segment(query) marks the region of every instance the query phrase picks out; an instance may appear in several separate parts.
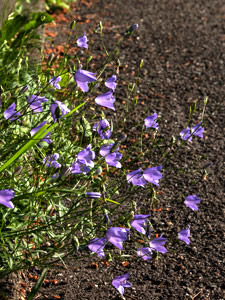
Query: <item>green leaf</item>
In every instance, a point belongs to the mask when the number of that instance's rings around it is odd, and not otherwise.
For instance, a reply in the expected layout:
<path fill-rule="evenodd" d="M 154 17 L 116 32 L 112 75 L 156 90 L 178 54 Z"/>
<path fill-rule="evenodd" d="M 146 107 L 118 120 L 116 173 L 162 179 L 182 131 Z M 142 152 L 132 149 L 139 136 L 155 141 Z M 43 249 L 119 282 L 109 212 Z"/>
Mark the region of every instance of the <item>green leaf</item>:
<path fill-rule="evenodd" d="M 39 290 L 40 289 L 45 277 L 48 270 L 48 268 L 46 268 L 42 271 L 41 275 L 38 280 L 34 287 L 32 289 L 30 293 L 27 298 L 27 300 L 32 300 Z"/>

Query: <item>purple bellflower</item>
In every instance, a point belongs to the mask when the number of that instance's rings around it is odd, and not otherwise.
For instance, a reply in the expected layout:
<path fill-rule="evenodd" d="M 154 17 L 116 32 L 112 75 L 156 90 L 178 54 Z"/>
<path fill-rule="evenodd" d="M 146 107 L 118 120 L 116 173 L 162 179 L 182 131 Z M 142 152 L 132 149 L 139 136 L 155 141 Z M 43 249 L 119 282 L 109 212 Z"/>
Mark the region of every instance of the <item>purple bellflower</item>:
<path fill-rule="evenodd" d="M 77 39 L 77 45 L 78 47 L 82 47 L 88 49 L 88 43 L 87 45 L 88 40 L 86 36 L 86 32 L 83 36 Z"/>
<path fill-rule="evenodd" d="M 166 238 L 164 238 L 161 236 L 159 237 L 154 239 L 150 242 L 150 246 L 151 250 L 157 251 L 161 253 L 166 253 L 167 251 L 167 249 L 163 246 L 166 242 Z"/>
<path fill-rule="evenodd" d="M 188 127 L 180 132 L 181 139 L 186 140 L 187 140 L 191 141 L 192 139 L 192 135 L 197 136 L 203 138 L 203 135 L 204 129 L 201 125 L 201 122 L 199 123 L 193 127 Z"/>
<path fill-rule="evenodd" d="M 112 153 L 110 152 L 112 147 L 115 145 L 113 144 L 107 144 L 109 145 L 105 145 L 101 146 L 100 151 L 101 156 L 103 156 L 104 157 L 107 164 L 111 166 L 113 166 L 117 168 L 121 168 L 121 163 L 118 161 L 122 158 L 122 154 L 118 152 L 119 148 L 119 147 L 113 152 Z"/>
<path fill-rule="evenodd" d="M 91 251 L 95 253 L 101 258 L 103 258 L 105 255 L 104 250 L 103 250 L 107 241 L 105 238 L 95 238 L 89 242 L 88 247 Z"/>
<path fill-rule="evenodd" d="M 59 84 L 60 80 L 61 82 L 61 76 L 56 76 L 52 77 L 49 81 L 49 84 L 57 89 L 61 89 L 60 85 Z"/>
<path fill-rule="evenodd" d="M 134 219 L 130 221 L 131 226 L 137 230 L 139 232 L 143 234 L 146 234 L 146 230 L 143 228 L 147 227 L 148 221 L 147 223 L 147 219 L 150 215 L 151 214 L 145 215 L 139 214 L 141 215 L 134 215 Z"/>
<path fill-rule="evenodd" d="M 142 248 L 138 248 L 137 251 L 137 255 L 141 257 L 143 258 L 141 259 L 147 260 L 152 259 L 152 256 L 151 256 L 153 253 L 151 249 L 152 248 L 146 247 Z"/>
<path fill-rule="evenodd" d="M 138 24 L 134 24 L 132 25 L 127 29 L 127 33 L 131 33 L 138 29 L 139 25 Z"/>
<path fill-rule="evenodd" d="M 35 113 L 39 112 L 43 112 L 42 103 L 44 102 L 48 102 L 48 99 L 44 97 L 41 97 L 36 95 L 32 95 L 28 97 L 27 101 L 30 106 L 30 107 Z"/>
<path fill-rule="evenodd" d="M 189 240 L 190 234 L 190 225 L 187 229 L 183 229 L 179 231 L 178 235 L 178 239 L 182 240 L 183 241 L 188 245 L 190 244 L 190 238 Z"/>
<path fill-rule="evenodd" d="M 122 244 L 127 238 L 127 234 L 129 230 L 128 228 L 114 227 L 112 227 L 108 229 L 106 233 L 106 239 L 113 244 L 113 245 L 122 250 L 123 249 L 123 245 Z"/>
<path fill-rule="evenodd" d="M 156 167 L 148 168 L 143 171 L 144 170 L 140 169 L 130 172 L 127 176 L 128 183 L 130 183 L 130 182 L 134 185 L 143 187 L 147 182 L 145 181 L 147 181 L 155 185 L 159 186 L 159 181 L 162 177 L 162 175 L 160 172 L 162 168 L 162 166 L 158 166 Z"/>
<path fill-rule="evenodd" d="M 149 116 L 146 118 L 145 118 L 144 122 L 145 120 L 145 124 L 146 128 L 153 128 L 158 129 L 158 127 L 159 129 L 158 124 L 155 120 L 156 120 L 158 116 L 157 113 L 152 114 L 154 115 Z"/>
<path fill-rule="evenodd" d="M 196 195 L 190 195 L 186 197 L 184 203 L 185 205 L 193 210 L 198 210 L 198 208 L 197 203 L 198 205 L 201 201 L 201 199 Z"/>
<path fill-rule="evenodd" d="M 87 147 L 80 152 L 78 154 L 75 161 L 72 166 L 71 173 L 76 174 L 81 174 L 81 173 L 85 174 L 89 172 L 91 170 L 89 169 L 94 167 L 94 163 L 93 160 L 95 157 L 95 152 L 91 150 L 91 146 L 90 143 Z"/>
<path fill-rule="evenodd" d="M 124 288 L 127 288 L 132 286 L 130 282 L 126 280 L 128 279 L 130 275 L 128 273 L 120 276 L 117 276 L 113 279 L 112 284 L 119 292 L 122 296 L 124 293 Z"/>
<path fill-rule="evenodd" d="M 3 114 L 5 119 L 7 120 L 10 119 L 8 120 L 13 121 L 19 118 L 17 117 L 22 115 L 21 114 L 21 113 L 16 111 L 15 108 L 16 108 L 16 104 L 15 102 L 11 104 L 8 109 L 5 110 Z M 19 121 L 21 122 L 20 119 Z"/>
<path fill-rule="evenodd" d="M 116 75 L 112 75 L 112 77 L 108 78 L 105 82 L 105 86 L 112 90 L 114 92 L 116 88 L 117 82 L 116 84 L 117 77 Z"/>
<path fill-rule="evenodd" d="M 92 198 L 97 199 L 101 197 L 101 193 L 95 192 L 86 192 L 86 196 L 89 198 Z"/>
<path fill-rule="evenodd" d="M 114 106 L 113 105 L 116 100 L 115 99 L 113 95 L 113 93 L 110 89 L 109 91 L 95 98 L 95 100 L 96 104 L 100 105 L 104 107 L 111 108 L 109 109 L 115 110 Z"/>
<path fill-rule="evenodd" d="M 30 131 L 31 136 L 35 135 L 36 132 L 48 122 L 45 121 L 43 122 L 38 126 L 34 128 Z M 52 132 L 48 132 L 42 140 L 43 141 L 47 142 L 48 144 L 52 143 L 52 141 L 49 137 L 49 136 L 51 133 Z"/>
<path fill-rule="evenodd" d="M 43 160 L 43 164 L 46 164 L 47 168 L 48 167 L 60 168 L 61 166 L 62 165 L 58 162 L 56 161 L 59 159 L 59 155 L 60 154 L 57 153 L 53 154 L 44 158 Z"/>
<path fill-rule="evenodd" d="M 51 104 L 50 108 L 53 119 L 55 123 L 56 123 L 59 118 L 65 116 L 69 111 L 70 113 L 70 109 L 67 108 L 66 105 L 59 101 L 55 101 L 55 102 Z M 56 114 L 58 113 L 57 109 L 58 107 L 61 111 L 61 115 L 60 117 Z"/>
<path fill-rule="evenodd" d="M 79 69 L 78 69 L 74 76 L 74 79 L 79 87 L 80 87 L 83 92 L 88 92 L 89 89 L 88 84 L 90 82 L 95 82 L 96 80 L 95 73 L 90 72 L 85 70 Z"/>
<path fill-rule="evenodd" d="M 14 196 L 14 191 L 10 189 L 3 189 L 5 190 L 0 190 L 0 204 L 1 204 L 9 208 L 14 208 L 14 204 L 10 201 Z"/>
<path fill-rule="evenodd" d="M 111 135 L 110 125 L 108 121 L 105 119 L 101 120 L 100 119 L 99 123 L 94 125 L 93 128 L 94 131 L 97 131 L 102 139 L 109 139 Z"/>

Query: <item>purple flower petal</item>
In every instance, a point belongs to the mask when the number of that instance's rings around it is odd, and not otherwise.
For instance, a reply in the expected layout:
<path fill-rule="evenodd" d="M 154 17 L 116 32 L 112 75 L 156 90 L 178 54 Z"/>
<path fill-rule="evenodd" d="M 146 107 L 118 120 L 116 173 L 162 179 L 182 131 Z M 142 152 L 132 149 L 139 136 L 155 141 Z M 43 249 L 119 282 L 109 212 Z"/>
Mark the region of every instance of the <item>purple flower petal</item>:
<path fill-rule="evenodd" d="M 192 141 L 190 140 L 192 140 L 191 131 L 191 130 L 188 126 L 187 128 L 181 131 L 180 133 L 181 139 L 186 140 Z"/>
<path fill-rule="evenodd" d="M 104 139 L 109 139 L 111 135 L 110 125 L 109 122 L 105 119 L 101 120 L 100 119 L 99 123 L 94 125 L 93 130 L 98 132 L 101 138 Z"/>
<path fill-rule="evenodd" d="M 101 197 L 101 193 L 95 192 L 86 192 L 86 195 L 87 197 L 96 199 Z"/>
<path fill-rule="evenodd" d="M 51 104 L 50 108 L 51 112 L 54 122 L 58 122 L 56 121 L 61 117 L 65 116 L 69 111 L 70 113 L 70 109 L 67 108 L 66 105 L 59 101 L 56 101 L 52 104 Z M 56 115 L 56 110 L 58 106 L 61 111 L 61 115 L 60 117 Z"/>
<path fill-rule="evenodd" d="M 14 208 L 14 204 L 10 201 L 14 196 L 14 191 L 10 189 L 3 189 L 5 190 L 0 190 L 0 204 L 1 204 L 9 208 Z"/>
<path fill-rule="evenodd" d="M 158 167 L 147 168 L 147 169 L 143 171 L 143 176 L 145 180 L 154 184 L 158 186 L 159 186 L 159 181 L 162 177 L 162 174 L 160 172 L 162 168 L 162 166 L 156 166 Z"/>
<path fill-rule="evenodd" d="M 104 250 L 103 250 L 107 241 L 105 238 L 94 238 L 93 241 L 92 239 L 88 245 L 88 248 L 93 252 L 97 254 L 100 258 L 103 258 L 105 255 Z"/>
<path fill-rule="evenodd" d="M 146 183 L 145 179 L 143 177 L 143 170 L 141 169 L 136 170 L 131 172 L 127 175 L 127 180 L 129 184 L 130 182 L 134 185 L 136 186 L 140 186 L 144 187 L 144 186 Z"/>
<path fill-rule="evenodd" d="M 53 77 L 49 80 L 49 84 L 54 87 L 58 89 L 61 89 L 60 85 L 58 84 L 61 80 L 61 76 L 55 76 Z"/>
<path fill-rule="evenodd" d="M 28 97 L 27 102 L 30 106 L 30 107 L 35 113 L 39 112 L 43 112 L 42 103 L 47 102 L 48 102 L 48 99 L 47 98 L 35 95 L 32 95 Z"/>
<path fill-rule="evenodd" d="M 118 290 L 121 295 L 125 294 L 124 293 L 124 287 L 130 287 L 132 286 L 130 282 L 126 280 L 128 279 L 130 275 L 128 273 L 120 276 L 115 277 L 112 282 L 112 285 Z"/>
<path fill-rule="evenodd" d="M 116 227 L 112 227 L 107 230 L 106 235 L 107 240 L 113 244 L 113 245 L 122 250 L 123 249 L 123 245 L 122 244 L 127 238 L 127 232 L 130 230 L 127 228 Z"/>
<path fill-rule="evenodd" d="M 105 82 L 105 86 L 109 88 L 114 91 L 115 91 L 117 83 L 116 85 L 116 81 L 117 77 L 116 75 L 112 75 L 112 77 L 108 78 Z"/>
<path fill-rule="evenodd" d="M 59 159 L 59 155 L 60 154 L 57 153 L 53 154 L 44 158 L 43 160 L 43 164 L 46 164 L 47 168 L 48 167 L 60 168 L 61 166 L 62 165 L 58 162 L 56 161 Z"/>
<path fill-rule="evenodd" d="M 48 122 L 45 121 L 43 122 L 39 125 L 31 130 L 30 132 L 31 136 L 36 135 L 34 134 Z M 51 133 L 52 132 L 48 132 L 44 137 L 42 140 L 43 141 L 47 142 L 48 144 L 52 143 L 52 140 L 49 138 L 48 138 Z"/>
<path fill-rule="evenodd" d="M 94 167 L 94 163 L 93 160 L 95 157 L 95 152 L 91 150 L 92 145 L 91 147 L 90 143 L 88 146 L 79 153 L 78 152 L 77 159 L 78 161 L 84 164 L 89 167 L 93 168 Z"/>
<path fill-rule="evenodd" d="M 74 162 L 71 167 L 71 173 L 74 174 L 87 174 L 90 170 L 90 168 L 85 165 L 85 164 L 78 161 L 76 162 Z"/>
<path fill-rule="evenodd" d="M 8 120 L 13 121 L 19 118 L 17 117 L 22 115 L 20 114 L 22 113 L 15 111 L 16 105 L 16 103 L 15 102 L 11 104 L 8 109 L 5 110 L 3 114 L 5 119 L 7 120 L 10 119 Z"/>
<path fill-rule="evenodd" d="M 161 236 L 158 238 L 153 239 L 150 243 L 150 247 L 152 250 L 157 251 L 161 253 L 165 253 L 168 252 L 166 248 L 163 246 L 166 242 L 166 238 L 164 238 Z"/>
<path fill-rule="evenodd" d="M 202 138 L 204 137 L 203 135 L 204 129 L 201 125 L 201 122 L 199 123 L 198 124 L 191 128 L 191 133 L 192 131 L 193 135 L 198 136 Z"/>
<path fill-rule="evenodd" d="M 74 79 L 79 87 L 80 87 L 82 91 L 87 92 L 88 92 L 89 88 L 88 87 L 88 83 L 96 81 L 95 73 L 92 73 L 88 71 L 80 69 L 78 69 L 74 76 Z"/>
<path fill-rule="evenodd" d="M 100 105 L 104 107 L 111 108 L 109 109 L 115 110 L 114 106 L 113 105 L 116 100 L 115 99 L 111 90 L 99 96 L 95 99 L 96 104 Z"/>
<path fill-rule="evenodd" d="M 178 235 L 178 239 L 182 240 L 183 241 L 187 244 L 189 245 L 190 243 L 190 238 L 189 240 L 190 234 L 190 225 L 187 229 L 183 229 L 179 231 Z"/>
<path fill-rule="evenodd" d="M 145 120 L 145 124 L 146 128 L 153 128 L 158 129 L 159 127 L 158 128 L 158 123 L 154 121 L 156 120 L 158 116 L 157 113 L 152 114 L 154 115 L 149 116 L 146 118 L 145 118 L 144 122 Z"/>
<path fill-rule="evenodd" d="M 138 248 L 137 251 L 137 255 L 141 257 L 143 258 L 141 259 L 147 260 L 152 259 L 152 256 L 150 256 L 154 253 L 152 251 L 149 247 L 146 247 L 142 248 Z"/>
<path fill-rule="evenodd" d="M 186 197 L 184 202 L 186 206 L 192 209 L 193 210 L 198 210 L 198 208 L 197 203 L 198 205 L 201 201 L 201 199 L 196 195 L 190 195 Z"/>
<path fill-rule="evenodd" d="M 77 43 L 78 47 L 82 47 L 88 49 L 88 43 L 87 45 L 88 40 L 86 36 L 86 32 L 83 36 L 77 39 Z"/>
<path fill-rule="evenodd" d="M 147 227 L 148 221 L 147 223 L 147 219 L 150 215 L 151 214 L 145 215 L 139 214 L 141 215 L 134 215 L 134 219 L 130 221 L 131 226 L 137 230 L 139 232 L 143 234 L 146 234 L 146 232 L 144 228 L 145 227 Z"/>

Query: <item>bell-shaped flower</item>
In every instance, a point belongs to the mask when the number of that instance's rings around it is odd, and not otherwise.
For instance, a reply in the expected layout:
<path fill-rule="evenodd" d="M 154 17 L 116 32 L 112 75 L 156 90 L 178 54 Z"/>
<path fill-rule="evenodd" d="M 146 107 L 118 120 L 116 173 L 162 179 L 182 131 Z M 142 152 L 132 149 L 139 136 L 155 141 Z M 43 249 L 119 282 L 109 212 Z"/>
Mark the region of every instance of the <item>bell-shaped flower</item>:
<path fill-rule="evenodd" d="M 47 168 L 48 167 L 60 168 L 61 166 L 61 165 L 57 160 L 59 159 L 59 155 L 60 154 L 56 153 L 54 154 L 53 154 L 44 158 L 43 160 L 43 164 L 46 164 Z"/>
<path fill-rule="evenodd" d="M 95 238 L 89 242 L 88 247 L 91 251 L 95 253 L 101 258 L 103 258 L 105 255 L 104 250 L 103 250 L 107 241 L 105 238 Z"/>
<path fill-rule="evenodd" d="M 125 294 L 124 293 L 124 288 L 127 288 L 132 286 L 130 282 L 126 280 L 128 279 L 130 275 L 128 273 L 120 276 L 115 277 L 112 282 L 112 285 L 118 290 L 121 295 Z"/>
<path fill-rule="evenodd" d="M 113 245 L 122 250 L 123 249 L 123 245 L 122 244 L 127 238 L 127 232 L 130 230 L 127 228 L 116 227 L 112 227 L 108 229 L 106 233 L 106 239 L 113 244 Z"/>
<path fill-rule="evenodd" d="M 14 208 L 14 204 L 10 201 L 14 196 L 14 191 L 10 189 L 3 189 L 5 190 L 0 190 L 0 204 L 1 204 L 9 208 Z"/>
<path fill-rule="evenodd" d="M 137 255 L 141 257 L 142 259 L 147 260 L 152 259 L 152 255 L 153 253 L 151 249 L 152 248 L 146 247 L 142 247 L 144 248 L 138 248 L 137 251 Z"/>
<path fill-rule="evenodd" d="M 144 122 L 145 120 L 145 124 L 146 128 L 153 128 L 158 129 L 158 123 L 154 120 L 156 120 L 158 116 L 157 113 L 152 114 L 154 115 L 149 116 L 146 118 L 145 118 Z"/>
<path fill-rule="evenodd" d="M 113 95 L 113 93 L 110 89 L 109 91 L 95 98 L 95 100 L 96 104 L 100 105 L 104 107 L 111 108 L 109 109 L 115 110 L 114 106 L 113 105 L 116 100 L 115 99 Z"/>
<path fill-rule="evenodd" d="M 102 139 L 109 139 L 111 135 L 110 125 L 108 121 L 105 119 L 101 120 L 100 119 L 99 123 L 94 125 L 93 128 L 94 131 L 97 131 Z"/>
<path fill-rule="evenodd" d="M 198 210 L 198 208 L 197 203 L 198 205 L 201 201 L 201 199 L 196 195 L 190 195 L 186 197 L 184 203 L 185 205 L 193 210 Z"/>
<path fill-rule="evenodd" d="M 104 157 L 107 164 L 111 166 L 113 166 L 117 168 L 121 168 L 121 163 L 118 161 L 122 158 L 122 154 L 118 152 L 119 148 L 119 147 L 113 152 L 111 152 L 112 147 L 113 149 L 114 144 L 107 144 L 109 145 L 105 145 L 101 146 L 100 150 L 100 154 Z"/>
<path fill-rule="evenodd" d="M 159 181 L 162 177 L 162 174 L 160 172 L 162 168 L 162 166 L 158 166 L 156 167 L 148 168 L 143 171 L 143 176 L 145 180 L 149 182 L 158 186 L 159 186 Z"/>
<path fill-rule="evenodd" d="M 53 119 L 55 123 L 59 120 L 59 118 L 63 117 L 64 116 L 69 112 L 70 112 L 70 109 L 67 108 L 66 105 L 59 101 L 55 101 L 55 102 L 51 104 L 50 108 Z M 60 112 L 61 110 L 61 114 Z"/>
<path fill-rule="evenodd" d="M 39 125 L 31 130 L 30 132 L 31 136 L 36 135 L 34 134 L 48 122 L 45 121 L 43 122 Z M 44 136 L 45 137 L 41 140 L 47 142 L 48 144 L 52 143 L 52 141 L 49 137 L 49 134 L 50 136 L 51 132 L 49 132 Z"/>
<path fill-rule="evenodd" d="M 130 172 L 127 176 L 127 180 L 129 184 L 130 182 L 134 185 L 136 186 L 140 186 L 145 187 L 143 186 L 147 183 L 143 177 L 143 170 L 141 169 L 140 169 Z"/>
<path fill-rule="evenodd" d="M 146 234 L 145 226 L 146 228 L 148 224 L 147 218 L 151 215 L 150 214 L 146 215 L 141 214 L 139 215 L 134 215 L 134 219 L 130 221 L 131 226 L 137 230 L 139 232 L 143 234 Z"/>
<path fill-rule="evenodd" d="M 8 120 L 13 121 L 19 118 L 17 117 L 22 115 L 21 114 L 21 113 L 16 111 L 15 108 L 16 108 L 16 104 L 15 102 L 11 104 L 8 108 L 8 109 L 5 110 L 3 114 L 5 119 L 7 120 L 10 119 Z M 19 121 L 21 122 L 20 119 Z"/>
<path fill-rule="evenodd" d="M 76 174 L 82 174 L 80 173 L 86 174 L 91 170 L 89 169 L 94 167 L 94 163 L 93 160 L 95 157 L 95 152 L 91 150 L 92 145 L 91 147 L 90 143 L 87 147 L 80 152 L 78 154 L 75 161 L 72 166 L 71 171 L 71 173 Z"/>
<path fill-rule="evenodd" d="M 117 82 L 116 84 L 117 77 L 116 75 L 112 75 L 112 77 L 108 78 L 105 82 L 105 86 L 112 90 L 114 92 L 116 88 Z"/>
<path fill-rule="evenodd" d="M 32 95 L 28 97 L 27 102 L 30 106 L 30 107 L 35 113 L 39 112 L 43 112 L 42 103 L 47 102 L 48 102 L 48 99 L 44 97 L 41 97 L 36 95 Z"/>
<path fill-rule="evenodd" d="M 77 45 L 78 47 L 82 47 L 88 49 L 88 43 L 87 45 L 88 40 L 86 36 L 86 32 L 83 36 L 77 39 Z"/>
<path fill-rule="evenodd" d="M 54 87 L 58 89 L 61 89 L 61 85 L 60 87 L 59 83 L 61 80 L 61 76 L 56 76 L 52 77 L 49 81 L 49 84 Z"/>
<path fill-rule="evenodd" d="M 164 238 L 161 236 L 157 238 L 156 238 L 151 241 L 150 242 L 150 246 L 151 250 L 157 251 L 161 253 L 165 253 L 168 252 L 166 248 L 163 246 L 166 242 L 166 238 Z"/>
<path fill-rule="evenodd" d="M 79 69 L 78 69 L 74 76 L 74 79 L 79 87 L 80 87 L 83 92 L 88 92 L 89 89 L 88 84 L 90 82 L 95 82 L 96 80 L 95 73 L 90 72 L 85 70 Z"/>
<path fill-rule="evenodd" d="M 190 234 L 190 225 L 187 229 L 183 229 L 179 231 L 178 235 L 178 239 L 182 240 L 183 241 L 187 244 L 189 245 L 190 243 L 190 238 L 189 240 Z"/>
<path fill-rule="evenodd" d="M 203 138 L 203 135 L 204 129 L 201 125 L 201 122 L 199 123 L 193 127 L 188 127 L 180 132 L 181 139 L 186 140 L 192 141 L 190 140 L 192 140 L 192 136 L 197 136 Z"/>
<path fill-rule="evenodd" d="M 86 196 L 89 198 L 97 199 L 101 197 L 101 193 L 95 192 L 86 192 Z"/>

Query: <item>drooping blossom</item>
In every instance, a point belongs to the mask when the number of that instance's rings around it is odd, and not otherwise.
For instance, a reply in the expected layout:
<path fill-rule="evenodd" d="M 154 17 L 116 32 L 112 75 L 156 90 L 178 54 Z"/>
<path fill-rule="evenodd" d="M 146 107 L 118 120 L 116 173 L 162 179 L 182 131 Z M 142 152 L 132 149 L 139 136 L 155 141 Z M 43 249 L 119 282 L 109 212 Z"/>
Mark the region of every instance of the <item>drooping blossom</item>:
<path fill-rule="evenodd" d="M 99 123 L 94 125 L 93 128 L 94 131 L 97 131 L 102 139 L 109 139 L 111 135 L 110 125 L 108 121 L 105 119 L 101 120 L 100 119 Z"/>
<path fill-rule="evenodd" d="M 96 104 L 100 105 L 104 107 L 111 108 L 109 109 L 115 110 L 114 105 L 113 105 L 116 100 L 113 95 L 113 93 L 110 89 L 109 91 L 95 98 L 95 100 Z"/>
<path fill-rule="evenodd" d="M 136 186 L 140 186 L 144 187 L 144 186 L 147 182 L 145 181 L 147 181 L 158 186 L 159 186 L 159 181 L 162 177 L 162 175 L 160 172 L 162 168 L 162 166 L 158 166 L 156 167 L 148 168 L 143 171 L 141 168 L 137 170 L 131 172 L 127 175 L 127 179 L 128 183 L 132 182 L 131 183 Z"/>
<path fill-rule="evenodd" d="M 41 97 L 36 95 L 32 95 L 28 97 L 27 102 L 30 106 L 30 107 L 35 113 L 39 112 L 43 112 L 42 103 L 47 102 L 48 102 L 48 99 L 44 97 Z"/>
<path fill-rule="evenodd" d="M 5 110 L 3 114 L 5 119 L 7 120 L 10 119 L 8 120 L 13 121 L 17 119 L 18 119 L 19 116 L 21 116 L 21 113 L 16 111 L 15 108 L 16 108 L 16 104 L 15 102 L 11 104 L 8 108 L 8 109 Z M 21 122 L 20 119 L 19 121 Z"/>
<path fill-rule="evenodd" d="M 70 109 L 67 108 L 66 105 L 59 101 L 55 101 L 55 102 L 51 104 L 50 108 L 53 119 L 55 123 L 56 123 L 59 118 L 65 116 L 69 111 L 70 113 Z M 59 111 L 59 109 L 61 111 L 61 115 Z"/>
<path fill-rule="evenodd" d="M 137 251 L 137 255 L 141 257 L 142 259 L 147 260 L 152 259 L 152 256 L 151 256 L 153 253 L 151 249 L 152 248 L 146 247 L 142 247 L 144 248 L 138 248 Z"/>
<path fill-rule="evenodd" d="M 95 73 L 90 72 L 85 70 L 79 69 L 78 69 L 74 76 L 74 79 L 79 87 L 80 87 L 83 92 L 88 92 L 89 89 L 88 84 L 90 82 L 95 82 L 96 80 Z"/>
<path fill-rule="evenodd" d="M 9 189 L 3 189 L 5 190 L 0 190 L 0 204 L 1 204 L 9 208 L 14 208 L 14 204 L 10 201 L 14 196 L 15 195 L 13 190 Z"/>
<path fill-rule="evenodd" d="M 127 228 L 116 227 L 112 227 L 108 229 L 106 233 L 106 239 L 113 244 L 113 245 L 122 250 L 123 249 L 123 245 L 122 244 L 127 238 L 127 234 L 129 231 L 129 229 Z"/>
<path fill-rule="evenodd" d="M 201 122 L 199 123 L 193 127 L 188 127 L 180 132 L 181 139 L 186 140 L 192 141 L 190 140 L 192 140 L 192 136 L 197 136 L 203 138 L 203 135 L 204 129 L 201 125 Z"/>
<path fill-rule="evenodd" d="M 94 163 L 93 160 L 95 157 L 95 152 L 91 150 L 91 145 L 90 143 L 87 147 L 80 152 L 78 154 L 75 161 L 72 166 L 71 173 L 75 174 L 79 174 L 81 173 L 85 174 L 89 172 L 91 167 L 92 168 L 94 167 Z"/>
<path fill-rule="evenodd" d="M 43 164 L 46 164 L 47 168 L 48 167 L 60 168 L 61 166 L 61 165 L 57 160 L 59 159 L 59 155 L 58 153 L 54 153 L 54 154 L 48 156 L 43 159 Z"/>
<path fill-rule="evenodd" d="M 58 89 L 61 89 L 61 85 L 60 87 L 59 83 L 61 80 L 61 76 L 56 76 L 52 77 L 49 81 L 49 84 L 54 87 Z"/>
<path fill-rule="evenodd" d="M 84 35 L 77 39 L 77 45 L 78 47 L 82 47 L 88 49 L 88 43 L 87 45 L 88 40 L 86 36 L 86 32 Z"/>
<path fill-rule="evenodd" d="M 190 195 L 186 197 L 184 203 L 185 205 L 193 210 L 198 210 L 198 208 L 197 203 L 198 205 L 201 201 L 201 199 L 196 195 Z"/>
<path fill-rule="evenodd" d="M 43 122 L 39 125 L 31 130 L 30 132 L 31 136 L 36 135 L 34 134 L 48 122 L 45 121 Z M 51 133 L 52 132 L 48 132 L 44 137 L 42 140 L 43 141 L 47 142 L 48 144 L 52 143 L 52 141 L 49 137 Z"/>
<path fill-rule="evenodd" d="M 101 197 L 101 193 L 95 192 L 86 192 L 86 196 L 89 198 L 92 198 L 97 199 Z"/>
<path fill-rule="evenodd" d="M 126 280 L 129 278 L 130 274 L 126 273 L 128 274 L 126 274 L 119 276 L 115 277 L 112 282 L 112 285 L 118 290 L 121 295 L 125 294 L 124 293 L 124 288 L 127 288 L 132 286 L 130 282 Z"/>
<path fill-rule="evenodd" d="M 130 221 L 131 226 L 137 230 L 139 232 L 143 234 L 146 234 L 145 226 L 146 228 L 148 224 L 147 218 L 151 215 L 150 214 L 146 215 L 141 214 L 139 215 L 134 215 L 134 219 Z"/>
<path fill-rule="evenodd" d="M 105 86 L 109 88 L 114 92 L 116 88 L 117 84 L 116 82 L 117 78 L 117 77 L 116 75 L 112 75 L 112 77 L 108 78 L 105 82 Z"/>
<path fill-rule="evenodd" d="M 156 238 L 151 241 L 150 242 L 150 246 L 151 250 L 157 251 L 161 253 L 166 253 L 167 251 L 167 249 L 163 246 L 166 242 L 166 238 L 164 238 L 161 236 L 157 238 Z"/>
<path fill-rule="evenodd" d="M 104 157 L 107 164 L 111 166 L 113 166 L 117 168 L 121 168 L 121 163 L 118 161 L 122 158 L 122 154 L 118 152 L 119 148 L 119 146 L 114 152 L 110 152 L 114 145 L 115 144 L 107 144 L 109 145 L 105 145 L 101 146 L 100 151 L 101 156 L 103 156 Z"/>
<path fill-rule="evenodd" d="M 189 240 L 190 234 L 190 225 L 187 229 L 183 229 L 179 231 L 178 235 L 178 239 L 182 240 L 183 241 L 187 244 L 189 245 L 190 243 L 190 238 Z"/>
<path fill-rule="evenodd" d="M 101 258 L 103 258 L 105 255 L 104 250 L 103 250 L 107 241 L 105 238 L 95 238 L 89 242 L 88 247 L 91 251 L 95 253 Z"/>
<path fill-rule="evenodd" d="M 134 24 L 132 25 L 127 29 L 127 33 L 132 33 L 134 31 L 138 29 L 138 24 Z"/>
<path fill-rule="evenodd" d="M 159 129 L 158 124 L 155 120 L 156 120 L 158 116 L 157 113 L 152 114 L 154 115 L 149 116 L 146 118 L 145 118 L 144 122 L 145 120 L 145 124 L 146 128 L 153 128 L 158 129 L 158 127 Z"/>

